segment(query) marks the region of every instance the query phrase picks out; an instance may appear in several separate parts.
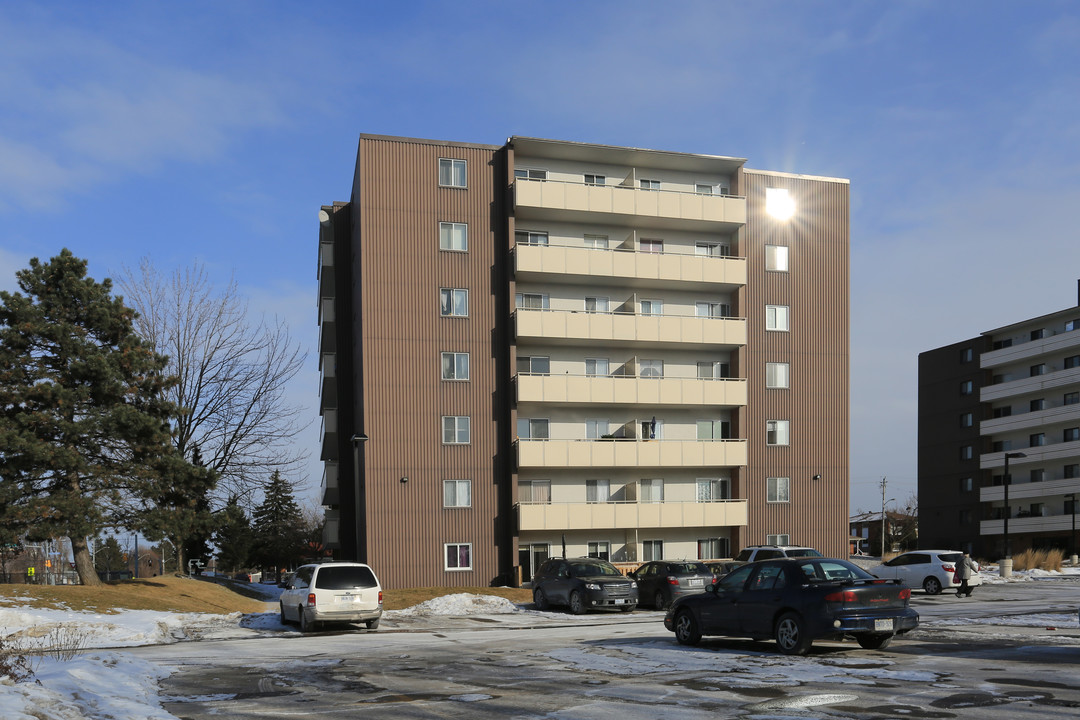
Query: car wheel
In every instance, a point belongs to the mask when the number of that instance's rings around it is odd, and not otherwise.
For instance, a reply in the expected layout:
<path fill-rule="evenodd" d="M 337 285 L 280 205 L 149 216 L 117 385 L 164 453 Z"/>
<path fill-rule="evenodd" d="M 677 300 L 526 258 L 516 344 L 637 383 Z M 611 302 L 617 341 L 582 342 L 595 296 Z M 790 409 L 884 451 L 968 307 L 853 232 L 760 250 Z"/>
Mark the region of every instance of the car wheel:
<path fill-rule="evenodd" d="M 286 617 L 284 608 L 284 604 L 279 602 L 280 621 L 282 625 L 286 625 L 290 623 Z"/>
<path fill-rule="evenodd" d="M 365 623 L 368 630 L 374 630 L 378 628 L 380 623 L 380 619 L 376 619 L 372 620 L 369 620 Z"/>
<path fill-rule="evenodd" d="M 308 620 L 303 608 L 298 606 L 298 613 L 300 629 L 301 633 L 308 633 L 314 631 L 316 627 L 316 623 Z"/>
<path fill-rule="evenodd" d="M 654 607 L 658 610 L 662 610 L 666 609 L 667 603 L 664 595 L 662 591 L 657 591 L 654 598 Z"/>
<path fill-rule="evenodd" d="M 570 593 L 569 600 L 569 606 L 571 613 L 578 615 L 586 613 L 586 608 L 584 600 L 580 591 L 575 590 Z"/>
<path fill-rule="evenodd" d="M 697 620 L 691 611 L 684 609 L 679 612 L 674 621 L 674 630 L 677 641 L 681 644 L 693 646 L 698 644 L 701 638 L 701 631 Z"/>
<path fill-rule="evenodd" d="M 860 646 L 865 649 L 878 650 L 882 650 L 888 647 L 893 639 L 893 635 L 867 634 L 859 634 L 856 638 Z"/>
<path fill-rule="evenodd" d="M 936 576 L 928 576 L 923 583 L 923 588 L 928 595 L 938 595 L 942 590 L 942 583 Z"/>
<path fill-rule="evenodd" d="M 544 611 L 549 608 L 549 604 L 545 594 L 541 587 L 534 590 L 533 596 L 534 604 L 537 610 Z"/>
<path fill-rule="evenodd" d="M 808 651 L 812 642 L 806 632 L 804 621 L 797 613 L 789 612 L 782 615 L 775 627 L 775 640 L 782 653 L 790 655 L 805 655 Z"/>

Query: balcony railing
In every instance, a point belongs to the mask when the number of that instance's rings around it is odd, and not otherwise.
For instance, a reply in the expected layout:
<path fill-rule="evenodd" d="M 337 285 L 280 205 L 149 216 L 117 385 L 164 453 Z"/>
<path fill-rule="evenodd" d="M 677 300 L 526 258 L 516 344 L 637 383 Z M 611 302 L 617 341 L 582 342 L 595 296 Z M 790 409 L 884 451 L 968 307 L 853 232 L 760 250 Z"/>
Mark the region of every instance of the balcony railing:
<path fill-rule="evenodd" d="M 714 379 L 710 378 L 672 377 L 657 378 L 611 375 L 549 375 L 517 374 L 516 381 L 518 402 L 564 403 L 568 405 L 590 405 L 597 404 L 630 405 L 743 407 L 747 404 L 747 384 L 745 379 L 737 378 Z"/>
<path fill-rule="evenodd" d="M 740 499 L 709 502 L 670 502 L 652 503 L 640 502 L 618 503 L 523 503 L 518 506 L 519 531 L 657 528 L 739 527 L 747 525 L 748 502 Z"/>
<path fill-rule="evenodd" d="M 745 318 L 615 312 L 593 312 L 547 309 L 519 308 L 514 312 L 516 337 L 520 339 L 534 338 L 555 341 L 597 342 L 607 344 L 627 344 L 646 343 L 656 345 L 676 346 L 689 344 L 732 349 L 746 344 L 747 331 Z"/>
<path fill-rule="evenodd" d="M 1074 516 L 1070 514 L 1058 514 L 1056 515 L 1018 516 L 1009 518 L 1009 535 L 1024 533 L 1045 532 L 1067 532 L 1071 531 Z M 1004 535 L 1004 519 L 993 519 L 980 521 L 980 536 Z"/>
<path fill-rule="evenodd" d="M 747 442 L 742 439 L 714 440 L 669 440 L 613 439 L 563 440 L 520 440 L 516 442 L 519 468 L 624 468 L 739 467 L 747 465 Z"/>

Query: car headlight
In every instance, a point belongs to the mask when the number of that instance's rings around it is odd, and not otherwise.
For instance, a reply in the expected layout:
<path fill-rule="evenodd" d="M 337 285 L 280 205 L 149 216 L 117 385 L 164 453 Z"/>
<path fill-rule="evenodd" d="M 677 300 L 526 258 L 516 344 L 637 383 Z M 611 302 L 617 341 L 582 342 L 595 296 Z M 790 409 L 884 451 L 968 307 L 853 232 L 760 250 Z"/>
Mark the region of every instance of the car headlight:
<path fill-rule="evenodd" d="M 593 590 L 597 591 L 602 589 L 600 585 L 596 583 L 585 583 L 585 587 L 589 590 Z"/>
<path fill-rule="evenodd" d="M 637 588 L 637 582 L 632 580 L 631 579 L 630 586 L 632 588 Z"/>

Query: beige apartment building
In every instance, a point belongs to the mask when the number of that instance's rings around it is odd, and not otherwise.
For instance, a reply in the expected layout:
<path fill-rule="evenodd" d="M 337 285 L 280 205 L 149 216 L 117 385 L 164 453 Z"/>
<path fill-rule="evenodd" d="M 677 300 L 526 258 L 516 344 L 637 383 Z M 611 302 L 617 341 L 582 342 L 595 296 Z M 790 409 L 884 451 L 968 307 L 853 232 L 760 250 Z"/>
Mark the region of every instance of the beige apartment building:
<path fill-rule="evenodd" d="M 807 544 L 837 556 L 847 552 L 848 456 L 848 181 L 748 169 L 743 159 L 517 137 L 500 146 L 361 136 L 351 201 L 322 208 L 320 238 L 320 347 L 326 541 L 339 558 L 369 561 L 391 587 L 525 582 L 545 557 L 591 555 L 629 563 L 658 558 L 724 558 L 753 543 Z"/>

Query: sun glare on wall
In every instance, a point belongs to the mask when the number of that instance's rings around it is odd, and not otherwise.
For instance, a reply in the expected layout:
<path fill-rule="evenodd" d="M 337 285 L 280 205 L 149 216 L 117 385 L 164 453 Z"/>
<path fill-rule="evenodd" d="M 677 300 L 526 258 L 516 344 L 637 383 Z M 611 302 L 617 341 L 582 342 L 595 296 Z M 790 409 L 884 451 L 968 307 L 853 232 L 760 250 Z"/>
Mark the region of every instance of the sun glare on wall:
<path fill-rule="evenodd" d="M 787 220 L 791 218 L 795 211 L 795 204 L 787 189 L 783 188 L 766 188 L 766 212 L 775 219 L 782 220 Z"/>

